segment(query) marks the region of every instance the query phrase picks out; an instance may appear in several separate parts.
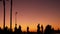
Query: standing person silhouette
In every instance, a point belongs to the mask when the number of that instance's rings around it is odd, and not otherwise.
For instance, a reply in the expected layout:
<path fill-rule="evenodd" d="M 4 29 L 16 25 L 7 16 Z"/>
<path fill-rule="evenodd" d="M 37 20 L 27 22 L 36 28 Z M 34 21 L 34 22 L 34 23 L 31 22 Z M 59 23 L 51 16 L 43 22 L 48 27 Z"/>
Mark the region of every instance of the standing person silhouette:
<path fill-rule="evenodd" d="M 27 27 L 27 34 L 29 34 L 29 27 Z"/>
<path fill-rule="evenodd" d="M 37 27 L 37 34 L 40 34 L 40 24 L 38 24 Z"/>

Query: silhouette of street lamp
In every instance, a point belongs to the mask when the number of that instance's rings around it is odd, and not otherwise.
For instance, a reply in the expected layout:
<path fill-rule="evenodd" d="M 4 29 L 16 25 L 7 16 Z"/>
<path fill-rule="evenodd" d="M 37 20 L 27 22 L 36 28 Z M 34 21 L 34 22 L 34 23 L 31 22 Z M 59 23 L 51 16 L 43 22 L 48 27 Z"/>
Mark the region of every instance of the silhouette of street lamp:
<path fill-rule="evenodd" d="M 17 29 L 17 11 L 15 14 L 15 26 Z"/>
<path fill-rule="evenodd" d="M 4 13 L 4 17 L 3 22 L 4 20 L 3 27 L 4 29 L 5 27 L 5 0 L 1 0 L 0 1 L 2 2 L 3 1 L 3 7 Z"/>
<path fill-rule="evenodd" d="M 3 27 L 4 30 L 5 26 L 5 0 L 1 0 L 0 1 L 2 2 L 3 1 L 3 6 L 4 10 L 3 8 L 4 12 L 4 17 L 3 22 L 4 20 Z"/>
<path fill-rule="evenodd" d="M 3 28 L 5 28 L 5 0 L 3 0 L 3 4 L 4 10 L 4 23 Z"/>
<path fill-rule="evenodd" d="M 10 29 L 12 32 L 12 0 L 11 0 L 10 4 L 11 2 L 10 11 Z"/>
<path fill-rule="evenodd" d="M 10 12 L 10 29 L 12 29 L 12 0 L 11 1 Z M 4 9 L 4 21 L 3 28 L 5 28 L 5 0 L 3 0 L 3 5 Z M 1 2 L 2 0 L 0 0 Z M 7 0 L 7 1 L 8 1 L 9 0 Z"/>
<path fill-rule="evenodd" d="M 5 27 L 5 0 L 1 0 L 0 1 L 2 2 L 3 1 L 3 6 L 4 10 L 3 8 L 4 12 L 4 17 L 3 22 L 4 20 L 3 27 L 4 29 Z"/>

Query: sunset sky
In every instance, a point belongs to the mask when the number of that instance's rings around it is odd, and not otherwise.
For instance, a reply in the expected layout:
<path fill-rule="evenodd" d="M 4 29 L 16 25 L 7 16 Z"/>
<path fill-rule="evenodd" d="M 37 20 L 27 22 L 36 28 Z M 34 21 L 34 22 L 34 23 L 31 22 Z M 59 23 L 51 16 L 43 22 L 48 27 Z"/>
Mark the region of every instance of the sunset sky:
<path fill-rule="evenodd" d="M 13 11 L 12 15 L 13 13 L 12 17 L 13 25 L 12 24 L 13 27 L 12 28 L 16 27 L 15 26 L 15 12 L 18 12 L 17 17 L 17 23 L 18 27 L 20 24 L 22 26 L 22 30 L 25 31 L 26 31 L 27 26 L 29 26 L 31 32 L 32 31 L 36 31 L 37 27 L 36 29 L 37 25 L 38 24 L 43 25 L 45 29 L 45 26 L 48 24 L 53 25 L 51 26 L 55 28 L 53 29 L 57 29 L 60 28 L 60 1 L 56 0 L 13 0 L 13 7 L 12 11 L 13 9 L 12 13 Z M 10 0 L 8 1 L 6 1 L 6 26 L 10 27 Z M 0 1 L 0 27 L 3 27 L 3 2 Z"/>

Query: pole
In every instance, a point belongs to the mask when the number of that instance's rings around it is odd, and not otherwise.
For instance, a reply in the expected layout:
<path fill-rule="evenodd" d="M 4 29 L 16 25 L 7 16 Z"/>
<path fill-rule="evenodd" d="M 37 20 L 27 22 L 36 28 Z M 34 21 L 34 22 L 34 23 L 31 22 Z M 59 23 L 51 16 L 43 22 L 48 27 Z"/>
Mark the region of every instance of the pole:
<path fill-rule="evenodd" d="M 17 27 L 17 11 L 15 14 L 15 27 Z"/>
<path fill-rule="evenodd" d="M 12 0 L 11 0 L 11 4 L 10 11 L 10 29 L 12 29 Z"/>
<path fill-rule="evenodd" d="M 5 28 L 5 0 L 3 0 L 3 4 L 4 10 L 4 21 L 3 28 Z"/>

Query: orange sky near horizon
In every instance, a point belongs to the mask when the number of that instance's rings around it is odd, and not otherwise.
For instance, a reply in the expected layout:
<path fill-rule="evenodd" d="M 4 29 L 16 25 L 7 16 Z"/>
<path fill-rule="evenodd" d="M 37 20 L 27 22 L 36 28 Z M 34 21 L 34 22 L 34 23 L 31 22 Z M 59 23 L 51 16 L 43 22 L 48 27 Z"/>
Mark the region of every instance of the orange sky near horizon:
<path fill-rule="evenodd" d="M 15 26 L 15 12 L 18 12 L 17 17 L 17 28 L 20 24 L 22 28 L 22 31 L 26 31 L 28 25 L 30 29 L 28 30 L 32 31 L 36 31 L 37 27 L 37 24 L 43 25 L 44 29 L 45 27 L 45 26 L 49 24 L 53 26 L 51 27 L 54 27 L 54 29 L 58 29 L 59 28 L 60 30 L 60 2 L 58 1 L 52 1 L 48 0 L 44 1 L 34 0 L 16 0 L 18 1 L 14 0 L 13 1 L 13 5 L 12 18 L 12 25 L 13 23 L 12 28 L 16 27 Z M 10 27 L 10 2 L 6 1 L 6 26 Z M 4 28 L 3 27 L 3 5 L 1 1 L 0 3 L 0 27 Z"/>

